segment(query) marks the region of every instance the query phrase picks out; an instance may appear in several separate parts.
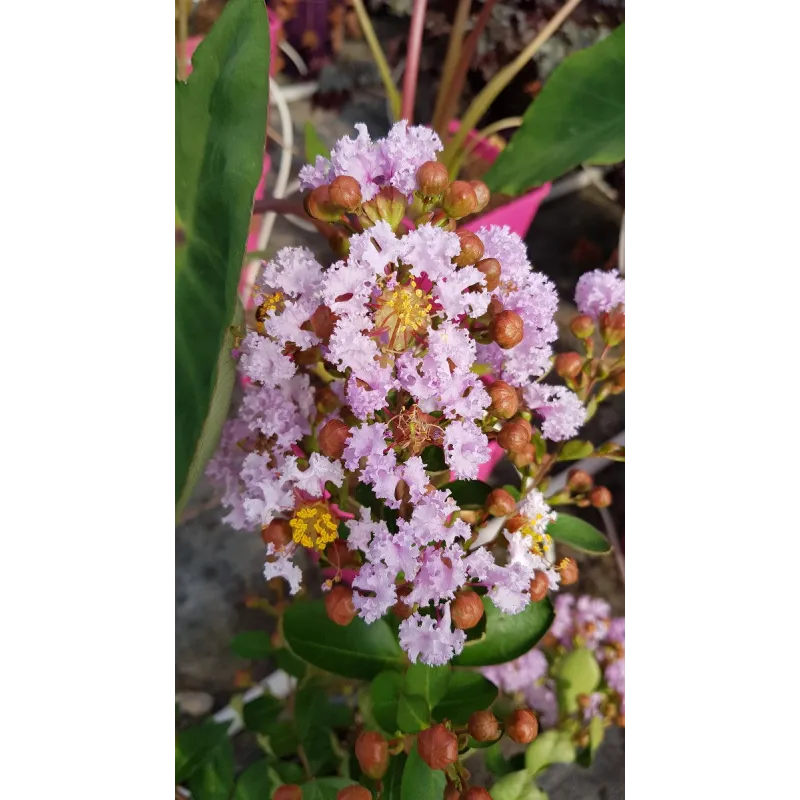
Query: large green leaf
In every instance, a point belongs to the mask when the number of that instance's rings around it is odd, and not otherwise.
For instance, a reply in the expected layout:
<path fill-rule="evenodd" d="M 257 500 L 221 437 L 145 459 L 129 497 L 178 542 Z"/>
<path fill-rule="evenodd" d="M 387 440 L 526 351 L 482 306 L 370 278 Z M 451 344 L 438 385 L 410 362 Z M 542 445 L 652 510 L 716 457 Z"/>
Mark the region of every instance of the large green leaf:
<path fill-rule="evenodd" d="M 612 164 L 624 160 L 625 98 L 624 23 L 608 37 L 589 48 L 572 54 L 559 65 L 525 113 L 522 124 L 484 177 L 491 190 L 515 195 L 560 176 L 581 164 Z"/>
<path fill-rule="evenodd" d="M 246 728 L 254 732 L 268 735 L 274 730 L 276 721 L 283 707 L 281 701 L 266 693 L 244 704 L 243 712 L 243 720 Z"/>
<path fill-rule="evenodd" d="M 536 775 L 553 763 L 569 763 L 574 762 L 576 757 L 575 750 L 570 734 L 564 731 L 549 730 L 542 733 L 530 744 L 525 753 L 525 767 L 532 775 Z"/>
<path fill-rule="evenodd" d="M 479 480 L 457 480 L 445 485 L 442 489 L 449 489 L 454 499 L 461 509 L 479 508 L 483 506 L 493 488 L 486 483 Z"/>
<path fill-rule="evenodd" d="M 433 770 L 422 760 L 417 751 L 417 747 L 415 743 L 408 757 L 403 774 L 401 788 L 401 800 L 441 800 L 444 790 L 446 780 L 444 771 L 438 770 Z"/>
<path fill-rule="evenodd" d="M 548 795 L 536 786 L 530 773 L 526 770 L 508 774 L 498 780 L 491 788 L 491 796 L 493 800 L 547 800 Z"/>
<path fill-rule="evenodd" d="M 274 651 L 269 634 L 264 631 L 245 631 L 235 636 L 230 645 L 232 652 L 239 657 L 247 659 L 263 659 L 269 657 Z"/>
<path fill-rule="evenodd" d="M 382 672 L 375 677 L 369 688 L 371 704 L 371 710 L 376 722 L 388 734 L 393 734 L 398 728 L 398 703 L 403 690 L 404 681 L 402 676 L 399 672 L 393 670 Z"/>
<path fill-rule="evenodd" d="M 202 764 L 199 769 L 188 779 L 188 787 L 194 800 L 228 800 L 234 786 L 234 762 L 233 747 L 230 739 L 226 736 L 214 751 L 211 759 Z"/>
<path fill-rule="evenodd" d="M 176 202 L 185 241 L 176 253 L 176 365 L 175 388 L 176 418 L 176 503 L 179 513 L 206 461 L 215 447 L 226 414 L 233 381 L 228 328 L 234 322 L 237 288 L 241 271 L 254 194 L 262 170 L 268 95 L 269 45 L 268 22 L 263 0 L 231 0 L 192 57 L 193 70 L 187 83 L 176 82 Z"/>
<path fill-rule="evenodd" d="M 340 626 L 329 619 L 322 599 L 307 603 L 300 603 L 289 607 L 283 617 L 283 637 L 294 654 L 313 665 L 333 673 L 352 678 L 370 679 L 383 670 L 402 670 L 408 662 L 389 626 L 383 619 L 368 625 L 359 616 L 346 626 Z"/>
<path fill-rule="evenodd" d="M 382 781 L 383 789 L 382 800 L 402 800 L 402 779 L 407 759 L 406 754 L 402 753 L 391 757 L 390 764 L 387 772 Z"/>
<path fill-rule="evenodd" d="M 233 800 L 265 800 L 272 797 L 272 793 L 276 787 L 275 781 L 270 773 L 269 763 L 267 759 L 261 759 L 248 767 L 241 775 L 236 784 Z"/>
<path fill-rule="evenodd" d="M 559 511 L 556 520 L 548 525 L 547 532 L 554 540 L 566 544 L 575 549 L 594 554 L 606 554 L 610 552 L 610 545 L 603 535 L 590 524 L 574 516 Z"/>
<path fill-rule="evenodd" d="M 446 718 L 458 725 L 465 724 L 474 711 L 487 709 L 495 699 L 498 693 L 497 687 L 487 679 L 478 673 L 463 671 L 453 671 L 446 694 L 433 710 L 433 716 L 435 720 L 440 721 Z"/>
<path fill-rule="evenodd" d="M 419 695 L 409 694 L 402 693 L 399 699 L 397 711 L 397 718 L 399 729 L 404 733 L 416 733 L 428 727 L 430 719 L 430 708 L 425 698 Z"/>
<path fill-rule="evenodd" d="M 419 695 L 425 698 L 431 708 L 435 707 L 446 694 L 451 674 L 451 669 L 449 665 L 433 667 L 417 662 L 409 667 L 405 677 L 405 688 L 408 693 Z"/>
<path fill-rule="evenodd" d="M 228 723 L 216 723 L 208 721 L 185 730 L 178 734 L 176 744 L 176 769 L 175 780 L 176 784 L 182 783 L 213 757 L 214 752 L 227 738 Z"/>
<path fill-rule="evenodd" d="M 462 653 L 453 660 L 453 665 L 464 666 L 481 666 L 504 663 L 513 660 L 529 651 L 548 630 L 554 618 L 554 610 L 548 598 L 535 603 L 530 603 L 521 613 L 514 615 L 508 615 L 501 612 L 488 597 L 483 597 L 486 619 L 486 628 L 482 637 L 465 643 Z"/>

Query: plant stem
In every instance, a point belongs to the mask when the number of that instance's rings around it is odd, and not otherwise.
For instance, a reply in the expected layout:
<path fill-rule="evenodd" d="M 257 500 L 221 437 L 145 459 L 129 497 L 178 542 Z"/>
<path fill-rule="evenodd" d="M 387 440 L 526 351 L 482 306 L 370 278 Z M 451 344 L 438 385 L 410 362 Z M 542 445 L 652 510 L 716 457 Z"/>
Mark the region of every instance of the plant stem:
<path fill-rule="evenodd" d="M 353 6 L 356 12 L 361 28 L 381 76 L 391 107 L 395 121 L 399 118 L 401 106 L 401 98 L 392 78 L 389 66 L 367 12 L 363 0 L 353 0 Z"/>
<path fill-rule="evenodd" d="M 414 0 L 410 27 L 403 87 L 401 118 L 407 120 L 410 125 L 413 120 L 415 97 L 418 79 L 419 66 L 427 0 Z M 470 0 L 466 0 L 468 5 Z"/>
<path fill-rule="evenodd" d="M 510 117 L 498 121 L 477 132 L 477 137 L 466 142 L 464 147 L 455 159 L 451 170 L 454 175 L 459 172 L 463 163 L 477 146 L 485 139 L 499 131 L 521 126 L 523 119 L 522 117 Z"/>
<path fill-rule="evenodd" d="M 511 63 L 498 72 L 473 101 L 465 113 L 458 131 L 446 147 L 442 159 L 448 166 L 454 162 L 470 131 L 475 128 L 492 103 L 536 53 L 551 37 L 582 0 L 568 0 L 565 4 L 538 34 Z"/>
<path fill-rule="evenodd" d="M 443 115 L 448 107 L 451 94 L 451 86 L 458 62 L 460 49 L 464 32 L 471 7 L 471 0 L 459 0 L 453 22 L 435 106 L 431 123 L 433 128 L 443 137 L 447 134 L 443 126 Z"/>

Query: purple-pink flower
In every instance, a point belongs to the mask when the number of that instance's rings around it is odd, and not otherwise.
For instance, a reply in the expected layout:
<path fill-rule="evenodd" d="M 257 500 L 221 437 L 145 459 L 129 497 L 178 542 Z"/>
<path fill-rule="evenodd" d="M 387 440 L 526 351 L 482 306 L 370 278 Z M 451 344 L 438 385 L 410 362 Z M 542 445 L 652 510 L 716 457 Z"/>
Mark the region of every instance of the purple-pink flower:
<path fill-rule="evenodd" d="M 603 313 L 610 311 L 620 305 L 624 307 L 625 293 L 625 283 L 616 269 L 609 271 L 598 269 L 581 275 L 576 286 L 575 301 L 579 311 L 596 319 Z"/>

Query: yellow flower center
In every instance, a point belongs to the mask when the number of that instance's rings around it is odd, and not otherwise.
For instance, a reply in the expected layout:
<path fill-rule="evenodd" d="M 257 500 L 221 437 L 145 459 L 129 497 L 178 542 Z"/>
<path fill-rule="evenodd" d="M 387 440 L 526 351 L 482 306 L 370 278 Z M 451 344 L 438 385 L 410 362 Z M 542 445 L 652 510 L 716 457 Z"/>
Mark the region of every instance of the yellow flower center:
<path fill-rule="evenodd" d="M 321 504 L 309 505 L 298 509 L 290 522 L 294 542 L 308 548 L 315 547 L 321 551 L 325 549 L 326 545 L 335 540 L 338 536 L 337 525 L 332 516 L 325 506 Z"/>
<path fill-rule="evenodd" d="M 415 335 L 421 333 L 427 328 L 429 319 L 428 315 L 432 308 L 430 296 L 417 287 L 417 282 L 413 278 L 409 284 L 384 292 L 378 300 L 378 309 L 375 316 L 377 329 L 387 329 L 389 337 L 389 348 L 396 351 L 403 351 L 411 344 Z"/>
<path fill-rule="evenodd" d="M 520 529 L 520 533 L 531 538 L 531 550 L 537 555 L 542 556 L 549 550 L 552 542 L 551 537 L 547 534 L 542 534 L 536 530 L 536 525 L 545 517 L 541 514 L 537 514 L 535 518 L 531 519 Z"/>

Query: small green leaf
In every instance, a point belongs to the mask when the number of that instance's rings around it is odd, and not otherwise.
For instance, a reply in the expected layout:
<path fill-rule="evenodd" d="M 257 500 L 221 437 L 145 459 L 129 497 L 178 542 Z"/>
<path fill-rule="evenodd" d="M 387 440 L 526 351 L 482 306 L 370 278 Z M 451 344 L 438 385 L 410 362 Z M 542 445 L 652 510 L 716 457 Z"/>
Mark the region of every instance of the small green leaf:
<path fill-rule="evenodd" d="M 311 122 L 307 121 L 305 124 L 305 159 L 306 163 L 315 164 L 317 155 L 325 158 L 330 158 L 330 150 L 321 139 Z"/>
<path fill-rule="evenodd" d="M 485 756 L 485 762 L 487 767 L 491 773 L 497 776 L 502 776 L 510 773 L 512 769 L 504 755 L 500 741 L 492 743 L 490 747 L 486 749 Z"/>
<path fill-rule="evenodd" d="M 301 787 L 303 800 L 336 800 L 337 793 L 341 789 L 354 784 L 355 782 L 349 779 L 336 777 L 317 778 L 305 784 Z"/>
<path fill-rule="evenodd" d="M 398 730 L 398 722 L 397 715 L 399 698 L 403 690 L 404 681 L 402 675 L 395 671 L 384 671 L 377 675 L 372 682 L 370 688 L 371 709 L 375 719 L 380 726 L 386 733 L 391 734 Z"/>
<path fill-rule="evenodd" d="M 272 794 L 277 786 L 270 773 L 269 763 L 267 759 L 261 759 L 248 767 L 241 775 L 236 784 L 233 800 L 265 800 L 272 797 Z"/>
<path fill-rule="evenodd" d="M 535 603 L 530 603 L 521 613 L 514 615 L 508 615 L 501 612 L 488 597 L 482 597 L 486 619 L 485 633 L 481 638 L 466 642 L 462 653 L 450 662 L 455 666 L 483 666 L 504 663 L 513 660 L 529 651 L 548 630 L 554 618 L 554 610 L 548 598 Z"/>
<path fill-rule="evenodd" d="M 450 680 L 451 670 L 449 665 L 433 667 L 417 662 L 409 667 L 405 677 L 405 690 L 410 694 L 420 695 L 425 698 L 430 708 L 435 707 L 445 695 Z"/>
<path fill-rule="evenodd" d="M 456 724 L 465 724 L 474 711 L 487 709 L 495 699 L 498 693 L 497 687 L 483 676 L 476 672 L 460 671 L 453 671 L 446 694 L 433 710 L 433 718 L 437 721 L 448 719 Z"/>
<path fill-rule="evenodd" d="M 443 487 L 443 490 L 449 489 L 454 499 L 461 509 L 470 509 L 481 508 L 484 504 L 489 494 L 493 488 L 481 480 L 458 480 L 447 484 Z"/>
<path fill-rule="evenodd" d="M 275 722 L 267 736 L 270 751 L 278 758 L 284 758 L 296 754 L 299 742 L 294 723 L 287 720 Z"/>
<path fill-rule="evenodd" d="M 444 452 L 442 448 L 431 444 L 422 451 L 421 456 L 427 471 L 433 473 L 442 472 L 448 469 L 444 456 Z"/>
<path fill-rule="evenodd" d="M 407 760 L 403 774 L 401 786 L 401 800 L 441 800 L 444 791 L 446 780 L 444 771 L 438 770 L 433 770 L 422 760 L 417 751 L 417 746 L 415 742 Z"/>
<path fill-rule="evenodd" d="M 382 781 L 383 787 L 383 793 L 380 800 L 402 800 L 402 779 L 407 759 L 407 756 L 402 752 L 396 756 L 392 756 L 390 762 L 388 770 Z"/>
<path fill-rule="evenodd" d="M 214 752 L 227 738 L 228 723 L 215 723 L 209 721 L 187 729 L 178 734 L 176 744 L 176 768 L 175 783 L 180 784 L 190 777 L 198 768 L 212 757 Z"/>
<path fill-rule="evenodd" d="M 357 616 L 349 625 L 342 627 L 329 619 L 322 599 L 307 603 L 298 603 L 289 607 L 283 616 L 283 636 L 292 652 L 301 659 L 322 669 L 345 677 L 369 679 L 386 669 L 402 670 L 408 662 L 388 624 L 382 619 L 369 625 Z"/>
<path fill-rule="evenodd" d="M 512 485 L 503 485 L 503 489 L 507 492 L 513 497 L 515 501 L 519 502 L 520 498 L 520 489 Z"/>
<path fill-rule="evenodd" d="M 596 450 L 596 454 L 610 460 L 621 462 L 625 462 L 625 447 L 609 441 Z"/>
<path fill-rule="evenodd" d="M 557 692 L 560 704 L 570 714 L 577 712 L 579 707 L 578 696 L 582 694 L 589 695 L 595 690 L 601 681 L 602 675 L 598 662 L 590 650 L 583 648 L 577 648 L 556 662 L 553 667 L 553 673 L 557 680 Z"/>
<path fill-rule="evenodd" d="M 417 733 L 425 728 L 429 725 L 430 717 L 430 710 L 427 702 L 423 696 L 402 693 L 399 699 L 397 710 L 397 719 L 400 730 L 404 733 Z"/>
<path fill-rule="evenodd" d="M 304 678 L 307 670 L 307 665 L 287 648 L 282 648 L 274 652 L 275 661 L 279 669 L 296 678 L 300 679 Z"/>
<path fill-rule="evenodd" d="M 609 553 L 611 549 L 609 543 L 601 533 L 590 524 L 577 517 L 559 511 L 556 520 L 548 525 L 547 532 L 555 540 L 581 551 L 600 555 Z"/>
<path fill-rule="evenodd" d="M 590 441 L 573 440 L 566 443 L 557 457 L 557 461 L 563 461 L 578 460 L 588 458 L 594 451 L 594 446 Z"/>
<path fill-rule="evenodd" d="M 206 761 L 188 780 L 188 787 L 194 800 L 228 800 L 234 786 L 234 763 L 233 746 L 227 735 L 215 750 L 210 760 Z"/>
<path fill-rule="evenodd" d="M 540 734 L 528 747 L 525 754 L 525 767 L 533 777 L 553 763 L 570 763 L 575 761 L 575 748 L 569 733 L 555 730 L 549 730 Z"/>
<path fill-rule="evenodd" d="M 589 746 L 591 757 L 593 758 L 602 743 L 605 733 L 605 727 L 603 723 L 603 719 L 599 716 L 596 716 L 591 719 L 589 726 Z"/>
<path fill-rule="evenodd" d="M 234 637 L 230 645 L 232 652 L 239 657 L 246 659 L 264 659 L 272 655 L 274 651 L 269 634 L 264 631 L 248 631 L 241 633 Z"/>
<path fill-rule="evenodd" d="M 492 800 L 547 800 L 547 794 L 537 787 L 527 770 L 509 773 L 496 782 L 491 789 Z"/>
<path fill-rule="evenodd" d="M 243 720 L 246 728 L 254 732 L 268 735 L 274 728 L 278 716 L 282 710 L 282 705 L 280 700 L 268 694 L 263 694 L 245 704 L 243 711 Z"/>
<path fill-rule="evenodd" d="M 536 462 L 540 463 L 547 451 L 547 443 L 538 431 L 534 431 L 532 442 L 534 446 Z"/>

